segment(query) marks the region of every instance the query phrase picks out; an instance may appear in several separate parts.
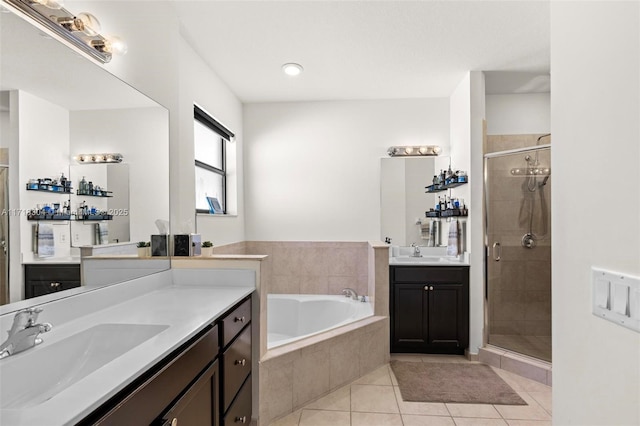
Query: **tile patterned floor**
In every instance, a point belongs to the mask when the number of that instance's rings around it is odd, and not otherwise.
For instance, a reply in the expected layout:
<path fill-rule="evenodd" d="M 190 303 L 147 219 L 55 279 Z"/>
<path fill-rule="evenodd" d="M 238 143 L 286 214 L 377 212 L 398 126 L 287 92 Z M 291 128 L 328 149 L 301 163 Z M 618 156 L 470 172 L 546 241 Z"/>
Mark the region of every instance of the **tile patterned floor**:
<path fill-rule="evenodd" d="M 325 425 L 338 426 L 420 426 L 424 425 L 445 426 L 544 426 L 551 425 L 551 387 L 536 382 L 499 369 L 493 369 L 527 402 L 528 406 L 517 406 L 474 404 L 426 403 L 406 402 L 402 400 L 394 375 L 389 365 L 385 365 L 369 374 L 309 404 L 289 415 L 272 423 L 271 426 L 321 426 Z M 392 355 L 392 359 L 416 362 L 469 362 L 462 356 L 429 355 Z"/>

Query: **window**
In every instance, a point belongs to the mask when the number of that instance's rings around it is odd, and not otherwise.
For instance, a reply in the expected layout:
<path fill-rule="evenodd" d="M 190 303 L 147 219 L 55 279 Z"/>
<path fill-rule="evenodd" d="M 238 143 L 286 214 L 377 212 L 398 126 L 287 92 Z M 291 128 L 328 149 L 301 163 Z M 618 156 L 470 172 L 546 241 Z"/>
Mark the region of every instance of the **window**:
<path fill-rule="evenodd" d="M 198 107 L 194 105 L 194 142 L 195 176 L 196 212 L 207 213 L 212 210 L 213 205 L 216 209 L 216 213 L 226 213 L 226 144 L 235 135 Z M 218 201 L 216 206 L 214 199 Z"/>

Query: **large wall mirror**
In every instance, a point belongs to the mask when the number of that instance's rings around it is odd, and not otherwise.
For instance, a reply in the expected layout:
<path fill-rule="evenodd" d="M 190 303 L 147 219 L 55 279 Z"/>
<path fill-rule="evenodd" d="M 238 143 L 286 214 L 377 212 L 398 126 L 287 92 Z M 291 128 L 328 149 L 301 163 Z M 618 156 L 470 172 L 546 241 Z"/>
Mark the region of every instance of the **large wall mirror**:
<path fill-rule="evenodd" d="M 381 240 L 385 241 L 389 237 L 392 245 L 407 246 L 413 243 L 420 245 L 427 245 L 428 237 L 423 231 L 422 225 L 429 223 L 432 219 L 426 218 L 425 212 L 434 207 L 438 197 L 433 193 L 425 193 L 425 187 L 432 184 L 434 175 L 439 173 L 442 169 L 447 170 L 451 158 L 444 156 L 437 157 L 394 157 L 381 159 Z M 440 239 L 440 245 L 447 242 Z"/>
<path fill-rule="evenodd" d="M 25 300 L 25 270 L 31 265 L 79 265 L 80 246 L 109 245 L 125 245 L 150 240 L 150 235 L 159 233 L 155 221 L 169 221 L 169 118 L 167 109 L 123 82 L 96 64 L 48 36 L 14 13 L 0 13 L 0 212 L 0 277 L 2 284 L 0 303 L 19 302 L 20 309 L 32 299 Z M 118 153 L 124 158 L 121 163 L 95 164 L 91 161 L 80 162 L 75 158 L 81 154 L 99 154 Z M 50 216 L 27 216 L 29 210 L 60 212 L 53 221 Z M 170 260 L 164 257 L 156 269 L 146 269 L 149 273 L 170 268 Z M 82 179 L 100 191 L 79 192 Z M 43 296 L 48 300 L 78 292 L 82 289 Z M 78 212 L 84 206 L 95 215 L 79 217 Z M 10 312 L 11 304 L 0 308 L 0 313 Z M 115 278 L 105 284 L 116 283 L 124 278 Z M 35 297 L 34 304 L 43 301 Z"/>

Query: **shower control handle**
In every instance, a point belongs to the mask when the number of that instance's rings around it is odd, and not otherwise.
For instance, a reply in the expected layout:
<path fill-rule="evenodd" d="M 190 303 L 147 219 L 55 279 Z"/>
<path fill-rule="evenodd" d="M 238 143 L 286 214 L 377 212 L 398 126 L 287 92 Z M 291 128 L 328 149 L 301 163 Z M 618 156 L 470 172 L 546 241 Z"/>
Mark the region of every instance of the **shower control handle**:
<path fill-rule="evenodd" d="M 494 261 L 500 261 L 501 259 L 501 246 L 499 242 L 494 242 L 493 247 L 493 253 L 492 253 Z"/>

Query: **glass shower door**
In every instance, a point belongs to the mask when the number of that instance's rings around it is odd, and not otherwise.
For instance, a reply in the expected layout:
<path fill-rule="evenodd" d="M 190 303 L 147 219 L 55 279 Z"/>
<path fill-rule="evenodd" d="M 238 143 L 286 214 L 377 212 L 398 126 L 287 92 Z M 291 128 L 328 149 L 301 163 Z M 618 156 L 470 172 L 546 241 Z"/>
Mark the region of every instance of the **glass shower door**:
<path fill-rule="evenodd" d="M 9 219 L 8 208 L 8 174 L 9 168 L 6 166 L 0 166 L 0 305 L 9 303 L 8 272 L 8 255 Z"/>
<path fill-rule="evenodd" d="M 551 362 L 551 218 L 550 193 L 551 189 L 550 148 L 538 148 L 487 154 L 485 158 L 486 230 L 487 260 L 487 304 L 488 344 Z"/>

